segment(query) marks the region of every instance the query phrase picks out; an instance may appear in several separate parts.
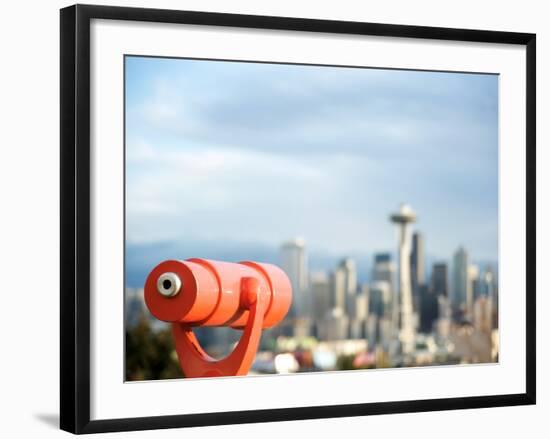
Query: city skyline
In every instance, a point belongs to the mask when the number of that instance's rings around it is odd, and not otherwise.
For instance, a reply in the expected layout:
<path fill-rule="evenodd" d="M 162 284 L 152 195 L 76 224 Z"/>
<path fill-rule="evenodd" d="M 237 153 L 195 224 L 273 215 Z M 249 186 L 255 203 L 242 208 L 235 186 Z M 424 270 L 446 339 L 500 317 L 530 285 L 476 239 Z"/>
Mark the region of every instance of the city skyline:
<path fill-rule="evenodd" d="M 496 362 L 499 354 L 498 331 L 498 267 L 490 266 L 480 267 L 472 263 L 468 249 L 458 246 L 450 263 L 440 262 L 434 264 L 431 275 L 426 273 L 424 233 L 412 232 L 409 227 L 416 220 L 416 213 L 410 205 L 403 204 L 386 218 L 398 228 L 397 259 L 392 251 L 374 254 L 371 278 L 367 282 L 359 280 L 357 262 L 352 258 L 344 256 L 328 270 L 318 271 L 310 268 L 306 241 L 300 238 L 286 240 L 279 245 L 280 263 L 292 287 L 292 304 L 286 317 L 273 328 L 264 332 L 262 347 L 252 368 L 255 373 L 284 373 L 302 371 L 397 367 L 447 364 Z M 156 320 L 146 311 L 142 288 L 134 289 L 127 287 L 125 295 L 125 317 L 128 334 L 149 324 L 153 335 L 167 330 L 166 324 Z M 240 335 L 226 327 L 218 331 L 196 331 L 200 342 L 218 355 L 226 355 Z M 127 374 L 131 377 L 140 375 L 131 368 Z"/>
<path fill-rule="evenodd" d="M 390 221 L 399 225 L 398 260 L 394 262 L 391 252 L 375 253 L 372 277 L 367 283 L 358 280 L 356 263 L 352 258 L 344 257 L 328 271 L 314 271 L 309 267 L 306 242 L 302 239 L 292 239 L 280 244 L 281 264 L 293 287 L 293 304 L 286 318 L 275 328 L 264 334 L 264 351 L 260 352 L 254 370 L 261 373 L 280 373 L 275 355 L 289 356 L 288 350 L 297 350 L 292 356 L 293 371 L 331 370 L 351 352 L 354 358 L 352 368 L 419 366 L 430 364 L 455 364 L 459 362 L 491 362 L 498 359 L 498 279 L 492 266 L 480 267 L 470 262 L 468 250 L 461 246 L 456 250 L 451 264 L 435 263 L 431 276 L 425 276 L 420 267 L 425 267 L 423 235 L 416 231 L 412 240 L 407 225 L 415 219 L 415 212 L 408 206 L 402 205 L 399 211 L 390 215 Z M 126 331 L 141 327 L 144 315 L 154 334 L 166 331 L 166 324 L 155 320 L 145 309 L 142 289 L 126 288 Z M 224 328 L 221 332 L 201 331 L 199 337 L 202 343 L 221 355 L 227 354 L 229 348 L 238 338 L 237 334 Z M 322 360 L 302 356 L 300 346 L 318 347 Z M 327 354 L 332 359 L 327 363 Z"/>
<path fill-rule="evenodd" d="M 270 249 L 272 253 L 282 241 L 301 235 L 307 240 L 312 260 L 388 250 L 395 237 L 382 214 L 405 199 L 418 208 L 420 229 L 429 231 L 430 250 L 426 256 L 438 259 L 451 257 L 457 243 L 471 249 L 479 260 L 498 260 L 498 150 L 497 145 L 498 77 L 489 75 L 321 67 L 126 57 L 127 209 L 126 235 L 128 248 L 172 244 L 184 253 L 180 257 L 193 257 L 184 249 L 210 248 L 221 253 L 228 247 Z"/>
<path fill-rule="evenodd" d="M 278 245 L 268 246 L 260 246 L 250 245 L 240 246 L 230 242 L 224 246 L 209 246 L 207 242 L 190 242 L 192 244 L 163 242 L 158 243 L 126 244 L 126 264 L 127 286 L 132 287 L 141 287 L 148 272 L 158 261 L 173 258 L 184 259 L 192 257 L 203 257 L 209 259 L 233 261 L 248 260 L 256 260 L 281 265 L 280 248 L 283 242 L 301 238 L 308 246 L 308 260 L 311 272 L 327 272 L 343 258 L 348 258 L 356 260 L 358 280 L 364 282 L 372 280 L 372 271 L 376 255 L 383 254 L 390 254 L 395 263 L 397 256 L 397 251 L 390 244 L 385 248 L 374 249 L 362 252 L 325 253 L 312 251 L 309 243 L 302 235 L 297 237 L 289 237 Z M 425 254 L 424 273 L 425 277 L 429 279 L 432 275 L 433 266 L 443 263 L 451 266 L 454 252 L 463 245 L 459 245 L 448 255 L 437 257 L 433 256 L 429 251 Z M 481 267 L 489 266 L 498 271 L 498 259 L 480 259 L 474 254 L 471 262 Z"/>
<path fill-rule="evenodd" d="M 403 204 L 389 215 L 389 221 L 398 227 L 397 259 L 392 258 L 392 252 L 375 254 L 372 276 L 368 282 L 358 281 L 356 262 L 351 258 L 344 257 L 328 271 L 312 272 L 307 265 L 307 247 L 304 240 L 289 240 L 281 246 L 282 263 L 292 285 L 296 285 L 293 296 L 299 304 L 271 337 L 290 336 L 298 340 L 312 337 L 322 343 L 340 343 L 346 340 L 365 342 L 355 347 L 357 354 L 354 361 L 358 364 L 378 365 L 384 363 L 377 356 L 381 353 L 386 356 L 386 367 L 400 367 L 404 365 L 443 364 L 449 361 L 484 362 L 494 361 L 498 356 L 498 279 L 492 266 L 480 267 L 472 263 L 467 249 L 460 245 L 454 253 L 451 263 L 441 262 L 434 264 L 431 276 L 425 276 L 424 235 L 417 231 L 412 234 L 409 226 L 416 221 L 416 212 L 408 204 Z M 309 271 L 310 284 L 301 281 Z"/>

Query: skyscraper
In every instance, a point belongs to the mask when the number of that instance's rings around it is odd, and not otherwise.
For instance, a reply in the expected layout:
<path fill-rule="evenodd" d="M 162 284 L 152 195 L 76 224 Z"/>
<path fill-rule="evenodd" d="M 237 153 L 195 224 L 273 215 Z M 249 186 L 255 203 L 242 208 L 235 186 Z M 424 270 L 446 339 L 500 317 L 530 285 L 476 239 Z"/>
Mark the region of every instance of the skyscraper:
<path fill-rule="evenodd" d="M 419 285 L 419 315 L 420 313 L 419 324 L 420 332 L 424 333 L 428 333 L 432 332 L 434 324 L 438 317 L 439 306 L 438 305 L 438 296 L 426 285 Z"/>
<path fill-rule="evenodd" d="M 355 311 L 355 297 L 357 293 L 357 275 L 355 262 L 349 258 L 344 258 L 338 265 L 332 277 L 333 309 L 338 309 L 342 311 L 341 315 L 346 316 L 348 322 L 352 322 Z M 336 313 L 333 317 L 337 319 L 340 314 Z"/>
<path fill-rule="evenodd" d="M 391 215 L 390 220 L 397 225 L 399 234 L 398 243 L 399 266 L 398 270 L 399 286 L 399 337 L 401 344 L 401 349 L 404 354 L 413 353 L 415 346 L 415 319 L 413 313 L 413 303 L 411 287 L 410 270 L 410 239 L 408 233 L 408 225 L 416 220 L 416 215 L 408 205 L 402 204 L 398 212 Z"/>
<path fill-rule="evenodd" d="M 396 269 L 395 265 L 392 261 L 390 253 L 378 253 L 374 255 L 374 265 L 372 271 L 372 281 L 375 282 L 383 281 L 386 282 L 389 289 L 390 295 L 393 295 L 393 291 L 395 290 L 395 283 Z"/>
<path fill-rule="evenodd" d="M 372 283 L 384 282 L 386 286 L 390 299 L 389 303 L 385 305 L 385 309 L 388 314 L 384 317 L 389 321 L 393 321 L 395 324 L 394 330 L 398 330 L 397 329 L 399 302 L 398 290 L 395 285 L 396 283 L 396 267 L 393 261 L 390 253 L 378 253 L 374 255 L 374 264 L 372 272 Z"/>
<path fill-rule="evenodd" d="M 375 345 L 384 342 L 383 335 L 387 337 L 387 331 L 382 335 L 382 328 L 386 328 L 391 323 L 392 295 L 390 285 L 388 281 L 380 280 L 371 283 L 369 289 L 369 315 L 367 319 L 366 336 L 368 340 L 369 349 L 373 349 Z"/>
<path fill-rule="evenodd" d="M 471 263 L 468 267 L 468 290 L 466 308 L 468 317 L 470 321 L 473 319 L 474 304 L 476 299 L 479 295 L 479 279 L 480 275 L 478 266 Z"/>
<path fill-rule="evenodd" d="M 486 296 L 482 296 L 475 300 L 475 304 L 473 310 L 473 325 L 476 330 L 486 334 L 490 335 L 493 328 L 492 319 L 492 299 Z"/>
<path fill-rule="evenodd" d="M 365 338 L 367 333 L 367 322 L 369 311 L 369 289 L 367 284 L 362 285 L 361 291 L 354 296 L 355 301 L 354 312 L 353 316 L 350 316 L 350 338 L 360 339 Z"/>
<path fill-rule="evenodd" d="M 436 321 L 436 333 L 439 337 L 443 338 L 447 338 L 449 336 L 451 327 L 451 309 L 448 297 L 441 295 L 437 295 L 438 305 L 438 318 Z"/>
<path fill-rule="evenodd" d="M 481 278 L 481 284 L 480 286 L 481 294 L 489 298 L 492 302 L 493 324 L 494 328 L 498 327 L 498 308 L 499 304 L 498 289 L 498 277 L 491 266 L 487 266 Z"/>
<path fill-rule="evenodd" d="M 312 315 L 314 323 L 317 328 L 322 324 L 324 318 L 326 317 L 332 306 L 331 301 L 331 287 L 328 276 L 325 272 L 312 273 L 310 280 L 310 286 L 312 302 Z"/>
<path fill-rule="evenodd" d="M 441 296 L 448 297 L 448 271 L 446 263 L 437 263 L 433 265 L 431 279 L 431 289 L 433 293 L 437 296 Z"/>
<path fill-rule="evenodd" d="M 411 269 L 411 279 L 413 298 L 413 303 L 416 311 L 418 312 L 420 301 L 420 292 L 421 286 L 426 285 L 425 276 L 424 253 L 424 238 L 420 232 L 414 232 L 412 239 L 412 247 L 410 259 Z"/>
<path fill-rule="evenodd" d="M 346 278 L 345 274 L 343 270 L 336 269 L 332 274 L 331 279 L 331 308 L 336 309 L 341 309 L 343 314 L 345 313 L 346 307 Z"/>
<path fill-rule="evenodd" d="M 451 293 L 451 303 L 454 309 L 467 313 L 468 304 L 472 305 L 471 290 L 471 286 L 469 281 L 468 270 L 469 264 L 467 251 L 461 246 L 455 253 L 453 259 L 453 271 L 452 275 L 453 277 Z"/>
<path fill-rule="evenodd" d="M 370 294 L 370 290 L 368 284 L 363 284 L 360 292 L 356 295 L 355 318 L 361 320 L 366 320 L 369 313 Z"/>
<path fill-rule="evenodd" d="M 344 299 L 344 305 L 343 309 L 350 319 L 352 318 L 355 312 L 355 297 L 357 293 L 357 274 L 355 261 L 350 258 L 345 258 L 340 263 L 336 271 L 341 273 L 341 282 L 338 283 L 338 288 L 343 288 L 343 292 L 339 291 L 334 293 L 339 297 Z"/>
<path fill-rule="evenodd" d="M 310 307 L 309 298 L 307 293 L 308 287 L 308 270 L 307 257 L 305 247 L 305 240 L 299 238 L 283 243 L 281 250 L 281 267 L 288 276 L 292 286 L 293 292 L 293 300 L 290 314 L 294 317 L 309 317 L 304 314 L 309 313 Z"/>
<path fill-rule="evenodd" d="M 448 333 L 450 329 L 451 318 L 449 302 L 449 292 L 448 267 L 446 263 L 441 262 L 433 265 L 431 274 L 430 295 L 434 296 L 437 303 L 437 310 L 435 310 L 433 302 L 429 299 L 425 301 L 426 308 L 429 309 L 428 313 L 430 314 L 436 311 L 436 321 L 430 321 L 434 314 L 421 317 L 421 324 L 426 330 L 435 325 L 436 333 L 441 337 L 445 337 Z"/>
<path fill-rule="evenodd" d="M 486 266 L 481 278 L 481 294 L 482 294 L 494 300 L 498 297 L 496 297 L 497 287 L 496 277 L 491 266 Z"/>
<path fill-rule="evenodd" d="M 318 335 L 321 340 L 326 341 L 342 340 L 348 338 L 349 326 L 349 320 L 348 318 L 341 308 L 333 308 L 328 314 L 323 321 L 323 324 L 318 328 L 319 330 Z"/>
<path fill-rule="evenodd" d="M 377 281 L 370 284 L 369 293 L 369 313 L 381 317 L 390 317 L 391 313 L 391 303 L 392 299 L 390 286 L 387 281 Z"/>

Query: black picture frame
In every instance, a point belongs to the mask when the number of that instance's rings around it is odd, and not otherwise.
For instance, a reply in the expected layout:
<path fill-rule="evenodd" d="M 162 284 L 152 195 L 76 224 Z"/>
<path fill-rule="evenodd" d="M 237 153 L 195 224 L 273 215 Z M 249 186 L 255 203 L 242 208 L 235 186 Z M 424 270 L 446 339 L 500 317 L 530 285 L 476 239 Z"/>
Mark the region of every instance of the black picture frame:
<path fill-rule="evenodd" d="M 60 425 L 63 430 L 75 433 L 88 433 L 295 420 L 352 416 L 535 404 L 536 394 L 535 308 L 536 304 L 536 180 L 535 168 L 536 154 L 536 34 L 506 32 L 294 18 L 103 6 L 75 5 L 60 10 L 60 112 L 61 220 L 60 357 Z M 90 128 L 90 23 L 91 19 L 124 20 L 296 31 L 444 40 L 522 45 L 526 47 L 526 156 L 527 160 L 526 201 L 526 328 L 526 392 L 516 394 L 342 405 L 176 415 L 120 419 L 90 420 Z"/>

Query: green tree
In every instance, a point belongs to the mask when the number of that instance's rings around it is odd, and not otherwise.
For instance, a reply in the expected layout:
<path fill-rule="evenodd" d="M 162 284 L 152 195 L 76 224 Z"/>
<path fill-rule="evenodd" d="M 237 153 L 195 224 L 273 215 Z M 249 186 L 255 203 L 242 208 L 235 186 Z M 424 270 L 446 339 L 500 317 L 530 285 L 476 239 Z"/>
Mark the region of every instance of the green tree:
<path fill-rule="evenodd" d="M 126 330 L 126 380 L 130 381 L 180 378 L 184 377 L 180 368 L 174 346 L 170 328 L 156 332 L 152 331 L 150 324 L 147 318 L 143 316 L 135 327 Z"/>

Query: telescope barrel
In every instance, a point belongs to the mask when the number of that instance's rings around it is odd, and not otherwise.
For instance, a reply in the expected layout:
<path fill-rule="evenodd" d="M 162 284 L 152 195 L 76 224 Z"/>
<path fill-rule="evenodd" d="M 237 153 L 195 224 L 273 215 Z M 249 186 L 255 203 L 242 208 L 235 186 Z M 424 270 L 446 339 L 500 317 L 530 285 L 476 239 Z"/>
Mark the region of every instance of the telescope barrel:
<path fill-rule="evenodd" d="M 287 315 L 292 299 L 292 289 L 289 279 L 281 269 L 274 265 L 247 261 L 238 263 L 231 263 L 195 258 L 184 260 L 168 260 L 160 263 L 150 272 L 145 284 L 145 301 L 152 314 L 159 320 L 184 323 L 189 326 L 228 326 L 239 329 L 246 325 L 249 315 L 248 298 L 241 294 L 243 283 L 253 278 L 259 283 L 259 298 L 267 304 L 263 320 L 263 329 L 269 328 L 277 324 Z"/>

